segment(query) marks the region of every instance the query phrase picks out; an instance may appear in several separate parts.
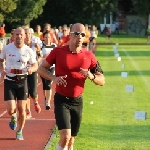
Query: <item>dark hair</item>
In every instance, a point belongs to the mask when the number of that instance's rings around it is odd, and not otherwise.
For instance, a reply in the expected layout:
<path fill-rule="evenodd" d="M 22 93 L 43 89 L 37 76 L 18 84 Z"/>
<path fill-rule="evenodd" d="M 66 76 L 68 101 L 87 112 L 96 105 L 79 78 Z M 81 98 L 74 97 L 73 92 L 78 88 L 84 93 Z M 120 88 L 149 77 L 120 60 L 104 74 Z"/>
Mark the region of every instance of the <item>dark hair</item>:
<path fill-rule="evenodd" d="M 50 31 L 47 31 L 43 32 L 43 39 L 46 34 L 50 34 Z"/>
<path fill-rule="evenodd" d="M 3 24 L 1 21 L 0 26 L 1 27 L 3 27 L 4 22 Z"/>

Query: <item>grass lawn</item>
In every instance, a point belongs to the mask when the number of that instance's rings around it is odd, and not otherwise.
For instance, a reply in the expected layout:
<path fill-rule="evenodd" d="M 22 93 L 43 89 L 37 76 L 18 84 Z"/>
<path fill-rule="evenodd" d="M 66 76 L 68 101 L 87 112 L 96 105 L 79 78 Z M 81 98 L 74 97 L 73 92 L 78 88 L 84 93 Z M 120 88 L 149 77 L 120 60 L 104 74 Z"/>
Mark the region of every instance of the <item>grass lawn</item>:
<path fill-rule="evenodd" d="M 112 42 L 110 41 L 106 41 L 106 44 L 112 44 L 117 43 L 122 44 L 126 43 L 124 44 L 128 43 L 126 44 L 133 44 L 131 45 L 136 44 L 146 44 L 147 42 L 147 36 L 137 37 L 133 36 L 129 36 L 124 34 L 117 35 L 113 34 L 111 36 Z M 105 40 L 106 36 L 103 34 L 101 34 L 97 39 L 97 43 L 101 44 L 105 44 Z"/>
<path fill-rule="evenodd" d="M 150 99 L 149 95 L 150 87 L 150 71 L 149 67 L 150 61 L 150 46 L 146 44 L 142 46 L 130 45 L 119 45 L 118 48 L 119 54 L 122 60 L 118 62 L 117 57 L 114 56 L 113 47 L 112 45 L 100 45 L 96 53 L 96 56 L 100 63 L 104 71 L 106 82 L 103 87 L 95 86 L 91 81 L 87 80 L 85 87 L 84 98 L 84 107 L 83 118 L 81 126 L 80 131 L 75 142 L 74 150 L 149 150 L 150 148 L 150 119 L 149 115 L 150 109 Z M 136 110 L 147 112 L 147 116 L 146 120 L 137 120 L 134 115 Z M 56 143 L 58 142 L 58 131 L 56 131 L 56 137 L 48 150 L 55 150 Z M 126 85 L 134 85 L 134 92 L 126 92 Z M 121 77 L 121 72 L 123 71 L 128 72 L 129 76 L 125 78 Z M 121 68 L 124 63 L 125 68 Z M 89 103 L 93 100 L 93 104 Z M 146 40 L 144 37 L 142 40 Z M 129 38 L 127 41 L 130 42 Z"/>

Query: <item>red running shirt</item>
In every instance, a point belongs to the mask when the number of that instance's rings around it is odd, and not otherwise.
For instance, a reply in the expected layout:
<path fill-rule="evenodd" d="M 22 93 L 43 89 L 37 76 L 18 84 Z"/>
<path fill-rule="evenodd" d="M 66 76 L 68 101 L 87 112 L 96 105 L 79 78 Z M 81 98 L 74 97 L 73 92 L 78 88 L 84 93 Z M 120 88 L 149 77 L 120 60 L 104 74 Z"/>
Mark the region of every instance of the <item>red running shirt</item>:
<path fill-rule="evenodd" d="M 79 96 L 83 93 L 84 89 L 84 85 L 86 78 L 79 73 L 81 67 L 82 68 L 87 69 L 91 69 L 95 67 L 97 62 L 96 57 L 90 52 L 82 48 L 80 53 L 73 53 L 69 50 L 69 46 L 67 44 L 66 46 L 58 47 L 54 48 L 46 58 L 46 61 L 51 65 L 55 64 L 55 72 L 56 76 L 62 76 L 67 75 L 67 77 L 65 79 L 67 83 L 67 85 L 66 87 L 59 85 L 61 86 L 56 85 L 56 92 L 57 92 L 62 95 L 69 97 L 75 97 Z"/>

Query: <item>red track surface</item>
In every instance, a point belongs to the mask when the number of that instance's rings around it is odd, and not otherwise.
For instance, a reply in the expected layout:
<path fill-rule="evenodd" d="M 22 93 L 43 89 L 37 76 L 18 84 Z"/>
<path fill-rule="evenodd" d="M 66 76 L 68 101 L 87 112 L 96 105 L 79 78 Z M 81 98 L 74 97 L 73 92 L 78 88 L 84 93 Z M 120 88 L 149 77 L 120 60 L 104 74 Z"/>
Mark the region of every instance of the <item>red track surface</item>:
<path fill-rule="evenodd" d="M 23 132 L 24 139 L 23 141 L 15 140 L 16 132 L 16 131 L 10 129 L 9 126 L 10 116 L 7 114 L 5 104 L 3 98 L 3 83 L 0 83 L 0 150 L 43 150 L 49 139 L 52 133 L 52 130 L 55 126 L 55 122 L 53 108 L 54 110 L 53 100 L 51 103 L 52 108 L 51 108 L 50 112 L 49 110 L 45 110 L 44 103 L 44 98 L 42 88 L 42 84 L 40 83 L 38 87 L 39 103 L 42 109 L 41 113 L 39 114 L 36 113 L 34 109 L 34 106 L 31 101 L 31 107 L 32 117 L 31 119 L 27 119 L 26 122 Z"/>

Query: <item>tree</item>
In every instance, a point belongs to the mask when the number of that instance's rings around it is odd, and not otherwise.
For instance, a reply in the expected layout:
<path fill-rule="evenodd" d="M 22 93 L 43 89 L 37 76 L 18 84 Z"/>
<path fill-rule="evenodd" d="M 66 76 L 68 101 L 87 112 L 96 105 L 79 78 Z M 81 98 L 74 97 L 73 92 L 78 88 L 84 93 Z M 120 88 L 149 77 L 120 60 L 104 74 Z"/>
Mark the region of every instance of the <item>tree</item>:
<path fill-rule="evenodd" d="M 111 11 L 113 12 L 117 10 L 118 0 L 59 0 L 51 1 L 53 0 L 48 0 L 45 6 L 43 7 L 44 9 L 43 13 L 35 20 L 31 22 L 31 24 L 35 24 L 33 22 L 45 24 L 43 23 L 47 22 L 53 25 L 54 26 L 73 23 L 78 22 L 91 24 L 93 23 L 98 24 L 100 21 L 100 17 L 104 14 Z"/>
<path fill-rule="evenodd" d="M 1 2 L 0 0 L 0 4 L 1 8 L 0 6 L 1 10 L 4 6 L 3 13 L 4 11 L 3 20 L 5 20 L 9 22 L 18 22 L 19 20 L 20 24 L 26 24 L 28 23 L 33 19 L 37 18 L 39 14 L 41 14 L 43 11 L 43 6 L 45 5 L 46 1 L 46 0 L 2 0 Z M 7 2 L 9 1 L 9 3 Z"/>
<path fill-rule="evenodd" d="M 147 17 L 147 16 L 150 12 L 150 1 L 148 0 L 143 0 L 145 1 L 141 0 L 131 0 L 133 1 L 133 5 L 135 12 L 136 12 L 140 15 L 146 17 Z"/>
<path fill-rule="evenodd" d="M 139 0 L 132 0 L 133 2 L 134 9 L 137 13 L 138 14 L 144 17 L 145 17 L 145 18 L 147 21 L 147 25 L 150 25 L 150 1 L 148 0 L 143 0 L 145 1 Z"/>
<path fill-rule="evenodd" d="M 17 3 L 15 3 L 19 0 L 0 0 L 0 22 L 3 22 L 5 19 L 7 15 L 8 15 L 17 8 Z"/>

